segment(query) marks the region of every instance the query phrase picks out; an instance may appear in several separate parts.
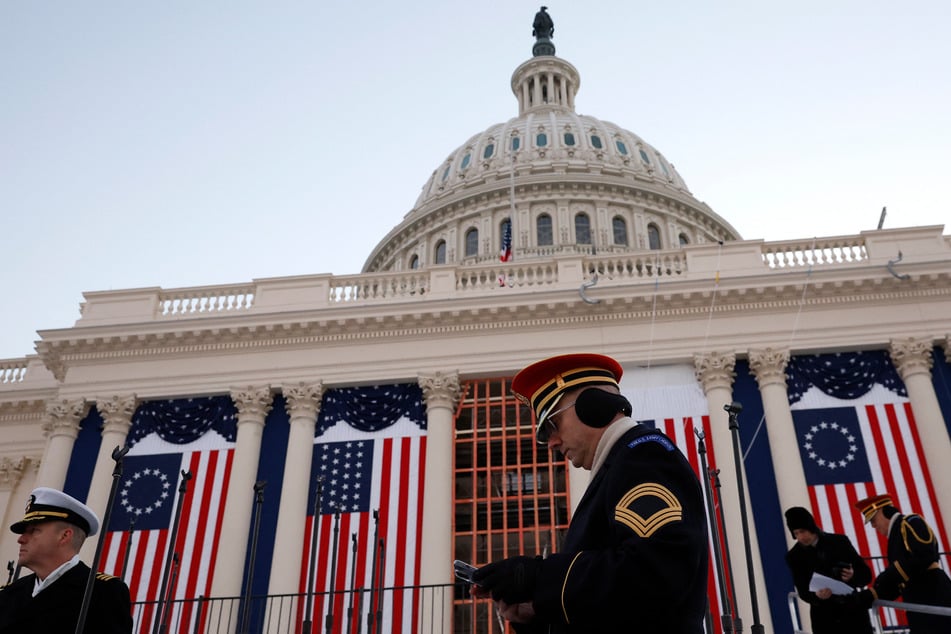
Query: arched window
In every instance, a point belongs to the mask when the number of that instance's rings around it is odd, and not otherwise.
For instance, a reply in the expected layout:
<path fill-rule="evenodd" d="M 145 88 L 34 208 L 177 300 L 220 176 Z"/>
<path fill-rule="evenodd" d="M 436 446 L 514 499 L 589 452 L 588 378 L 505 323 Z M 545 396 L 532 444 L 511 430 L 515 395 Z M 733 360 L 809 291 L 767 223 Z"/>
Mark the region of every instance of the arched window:
<path fill-rule="evenodd" d="M 420 261 L 418 255 L 414 254 L 410 259 L 409 268 L 413 270 L 419 269 Z"/>
<path fill-rule="evenodd" d="M 569 132 L 564 132 L 564 142 L 566 146 L 575 146 L 575 138 L 573 133 Z"/>
<path fill-rule="evenodd" d="M 575 236 L 577 244 L 592 244 L 591 234 L 590 219 L 586 213 L 580 213 L 575 216 Z"/>
<path fill-rule="evenodd" d="M 470 257 L 478 255 L 478 243 L 479 237 L 477 228 L 470 228 L 465 234 L 465 256 Z"/>
<path fill-rule="evenodd" d="M 494 153 L 494 143 L 490 143 L 484 148 L 483 158 L 488 159 L 492 157 Z"/>
<path fill-rule="evenodd" d="M 553 245 L 553 238 L 552 219 L 550 215 L 546 214 L 540 214 L 536 221 L 536 226 L 537 242 L 538 246 L 549 246 Z"/>
<path fill-rule="evenodd" d="M 626 156 L 628 153 L 625 143 L 618 138 L 616 141 L 616 146 L 620 154 Z"/>
<path fill-rule="evenodd" d="M 657 250 L 661 249 L 660 231 L 656 224 L 650 223 L 647 228 L 649 248 L 653 250 Z"/>
<path fill-rule="evenodd" d="M 511 140 L 511 147 L 512 151 L 518 151 L 520 148 L 520 137 L 516 136 L 514 136 Z"/>
<path fill-rule="evenodd" d="M 445 240 L 441 240 L 436 244 L 434 256 L 434 264 L 446 264 L 446 255 L 447 248 Z"/>
<path fill-rule="evenodd" d="M 462 160 L 460 167 L 460 169 L 465 170 L 469 166 L 471 158 L 471 154 L 470 153 L 466 153 Z"/>
<path fill-rule="evenodd" d="M 590 139 L 592 146 L 596 149 L 602 149 L 602 142 L 599 136 L 595 135 L 591 135 Z"/>
<path fill-rule="evenodd" d="M 688 236 L 684 233 L 680 233 L 679 236 L 679 242 L 680 246 L 685 246 L 689 244 L 690 242 Z"/>
<path fill-rule="evenodd" d="M 543 132 L 541 132 L 536 135 L 536 147 L 543 147 L 547 146 L 547 135 Z"/>
<path fill-rule="evenodd" d="M 628 240 L 627 225 L 625 220 L 620 216 L 615 216 L 612 221 L 613 236 L 614 244 L 617 245 L 628 245 Z"/>

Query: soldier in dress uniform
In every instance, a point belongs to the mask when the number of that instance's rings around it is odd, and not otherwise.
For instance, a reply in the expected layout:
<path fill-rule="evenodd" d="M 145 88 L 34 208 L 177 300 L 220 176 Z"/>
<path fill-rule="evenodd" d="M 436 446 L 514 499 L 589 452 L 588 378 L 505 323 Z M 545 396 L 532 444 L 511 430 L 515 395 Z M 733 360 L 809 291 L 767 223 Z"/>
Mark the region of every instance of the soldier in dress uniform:
<path fill-rule="evenodd" d="M 856 502 L 854 506 L 863 515 L 866 522 L 887 539 L 888 567 L 876 577 L 873 587 L 860 593 L 860 603 L 868 607 L 874 599 L 892 600 L 901 596 L 905 602 L 946 607 L 951 607 L 951 580 L 938 564 L 938 546 L 935 534 L 923 518 L 915 514 L 903 515 L 894 505 L 889 495 L 878 495 Z M 906 614 L 911 634 L 948 634 L 951 630 L 951 616 L 932 615 L 908 610 Z"/>
<path fill-rule="evenodd" d="M 792 507 L 785 512 L 787 526 L 796 542 L 786 555 L 786 562 L 791 572 L 799 597 L 809 605 L 813 634 L 871 634 L 872 630 L 868 609 L 857 604 L 849 595 L 833 594 L 832 590 L 826 587 L 814 591 L 810 589 L 812 578 L 815 573 L 840 581 L 854 588 L 862 588 L 871 581 L 871 570 L 855 549 L 847 536 L 823 531 L 818 527 L 812 514 L 804 507 Z"/>
<path fill-rule="evenodd" d="M 483 566 L 474 573 L 472 591 L 476 597 L 493 597 L 502 616 L 513 623 L 517 632 L 607 632 L 634 631 L 701 634 L 707 605 L 708 546 L 704 505 L 699 481 L 684 455 L 666 435 L 630 419 L 631 405 L 619 392 L 622 367 L 612 358 L 595 354 L 571 354 L 546 359 L 521 370 L 513 380 L 512 391 L 532 408 L 537 420 L 536 440 L 568 458 L 574 466 L 591 471 L 591 481 L 576 509 L 561 548 L 547 557 L 515 556 Z"/>
<path fill-rule="evenodd" d="M 74 498 L 55 489 L 43 487 L 33 490 L 24 518 L 10 527 L 13 532 L 19 534 L 19 565 L 31 569 L 34 574 L 23 577 L 0 589 L 0 634 L 75 634 L 90 570 L 87 565 L 80 561 L 78 554 L 86 538 L 95 535 L 99 528 L 99 520 L 91 509 Z M 132 630 L 131 607 L 129 589 L 120 578 L 97 573 L 87 614 L 84 631 L 89 634 L 130 634 Z"/>

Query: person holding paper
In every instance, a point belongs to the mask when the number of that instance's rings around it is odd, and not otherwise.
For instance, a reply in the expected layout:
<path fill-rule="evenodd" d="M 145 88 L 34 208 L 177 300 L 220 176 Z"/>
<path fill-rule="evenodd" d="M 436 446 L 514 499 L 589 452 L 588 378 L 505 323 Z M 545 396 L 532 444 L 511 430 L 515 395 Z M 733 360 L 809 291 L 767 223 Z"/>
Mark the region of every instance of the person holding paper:
<path fill-rule="evenodd" d="M 785 512 L 787 526 L 796 542 L 786 555 L 786 562 L 791 572 L 799 597 L 809 605 L 813 634 L 870 634 L 872 630 L 868 609 L 858 604 L 851 596 L 852 592 L 867 585 L 871 580 L 871 569 L 858 553 L 847 536 L 823 531 L 818 527 L 811 513 L 803 507 L 792 507 Z"/>

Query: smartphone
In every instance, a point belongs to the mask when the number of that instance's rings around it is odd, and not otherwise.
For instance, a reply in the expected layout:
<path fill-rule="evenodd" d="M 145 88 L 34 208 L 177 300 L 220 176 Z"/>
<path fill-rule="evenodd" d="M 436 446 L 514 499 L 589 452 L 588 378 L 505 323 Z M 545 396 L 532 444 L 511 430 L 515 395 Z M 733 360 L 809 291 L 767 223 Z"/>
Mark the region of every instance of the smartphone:
<path fill-rule="evenodd" d="M 477 569 L 476 567 L 466 562 L 459 560 L 455 560 L 453 563 L 454 573 L 457 578 L 470 584 L 474 583 L 472 576 Z"/>

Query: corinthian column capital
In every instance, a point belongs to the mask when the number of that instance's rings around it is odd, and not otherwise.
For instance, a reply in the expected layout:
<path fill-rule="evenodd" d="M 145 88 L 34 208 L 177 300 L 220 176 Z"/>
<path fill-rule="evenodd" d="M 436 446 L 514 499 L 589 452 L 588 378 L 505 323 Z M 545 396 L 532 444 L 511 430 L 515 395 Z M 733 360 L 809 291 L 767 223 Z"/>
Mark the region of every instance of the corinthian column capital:
<path fill-rule="evenodd" d="M 890 341 L 889 352 L 891 358 L 903 380 L 907 380 L 908 377 L 918 374 L 930 374 L 933 365 L 932 350 L 932 338 L 908 338 Z"/>
<path fill-rule="evenodd" d="M 79 422 L 88 411 L 88 405 L 84 399 L 77 399 L 73 400 L 63 399 L 48 401 L 46 405 L 46 416 L 43 425 L 43 429 L 47 436 L 69 436 L 75 439 L 79 432 Z"/>
<path fill-rule="evenodd" d="M 234 388 L 229 392 L 238 412 L 238 426 L 244 422 L 257 422 L 262 424 L 273 406 L 273 396 L 270 386 L 249 386 L 242 388 Z"/>
<path fill-rule="evenodd" d="M 103 433 L 113 431 L 127 434 L 131 426 L 131 420 L 137 405 L 136 395 L 113 395 L 113 396 L 96 400 L 96 407 L 104 421 Z"/>
<path fill-rule="evenodd" d="M 453 409 L 461 397 L 462 393 L 458 372 L 452 372 L 444 373 L 439 370 L 431 374 L 418 374 L 418 383 L 421 388 L 428 407 L 441 406 Z"/>
<path fill-rule="evenodd" d="M 35 470 L 37 469 L 40 461 L 39 456 L 23 456 L 16 458 L 4 457 L 0 459 L 0 490 L 12 491 L 20 481 L 27 470 L 31 467 Z"/>
<path fill-rule="evenodd" d="M 299 417 L 309 417 L 316 420 L 316 416 L 319 411 L 324 388 L 323 381 L 312 383 L 301 382 L 296 384 L 282 386 L 282 392 L 286 399 L 286 411 L 292 420 Z"/>
<path fill-rule="evenodd" d="M 766 386 L 775 384 L 785 386 L 786 379 L 785 370 L 790 358 L 790 350 L 776 350 L 771 348 L 751 349 L 748 357 L 751 370 L 756 378 L 761 388 Z"/>
<path fill-rule="evenodd" d="M 705 393 L 719 387 L 731 390 L 734 378 L 735 357 L 734 353 L 728 353 L 710 352 L 712 353 L 694 355 L 695 375 L 702 386 Z"/>

